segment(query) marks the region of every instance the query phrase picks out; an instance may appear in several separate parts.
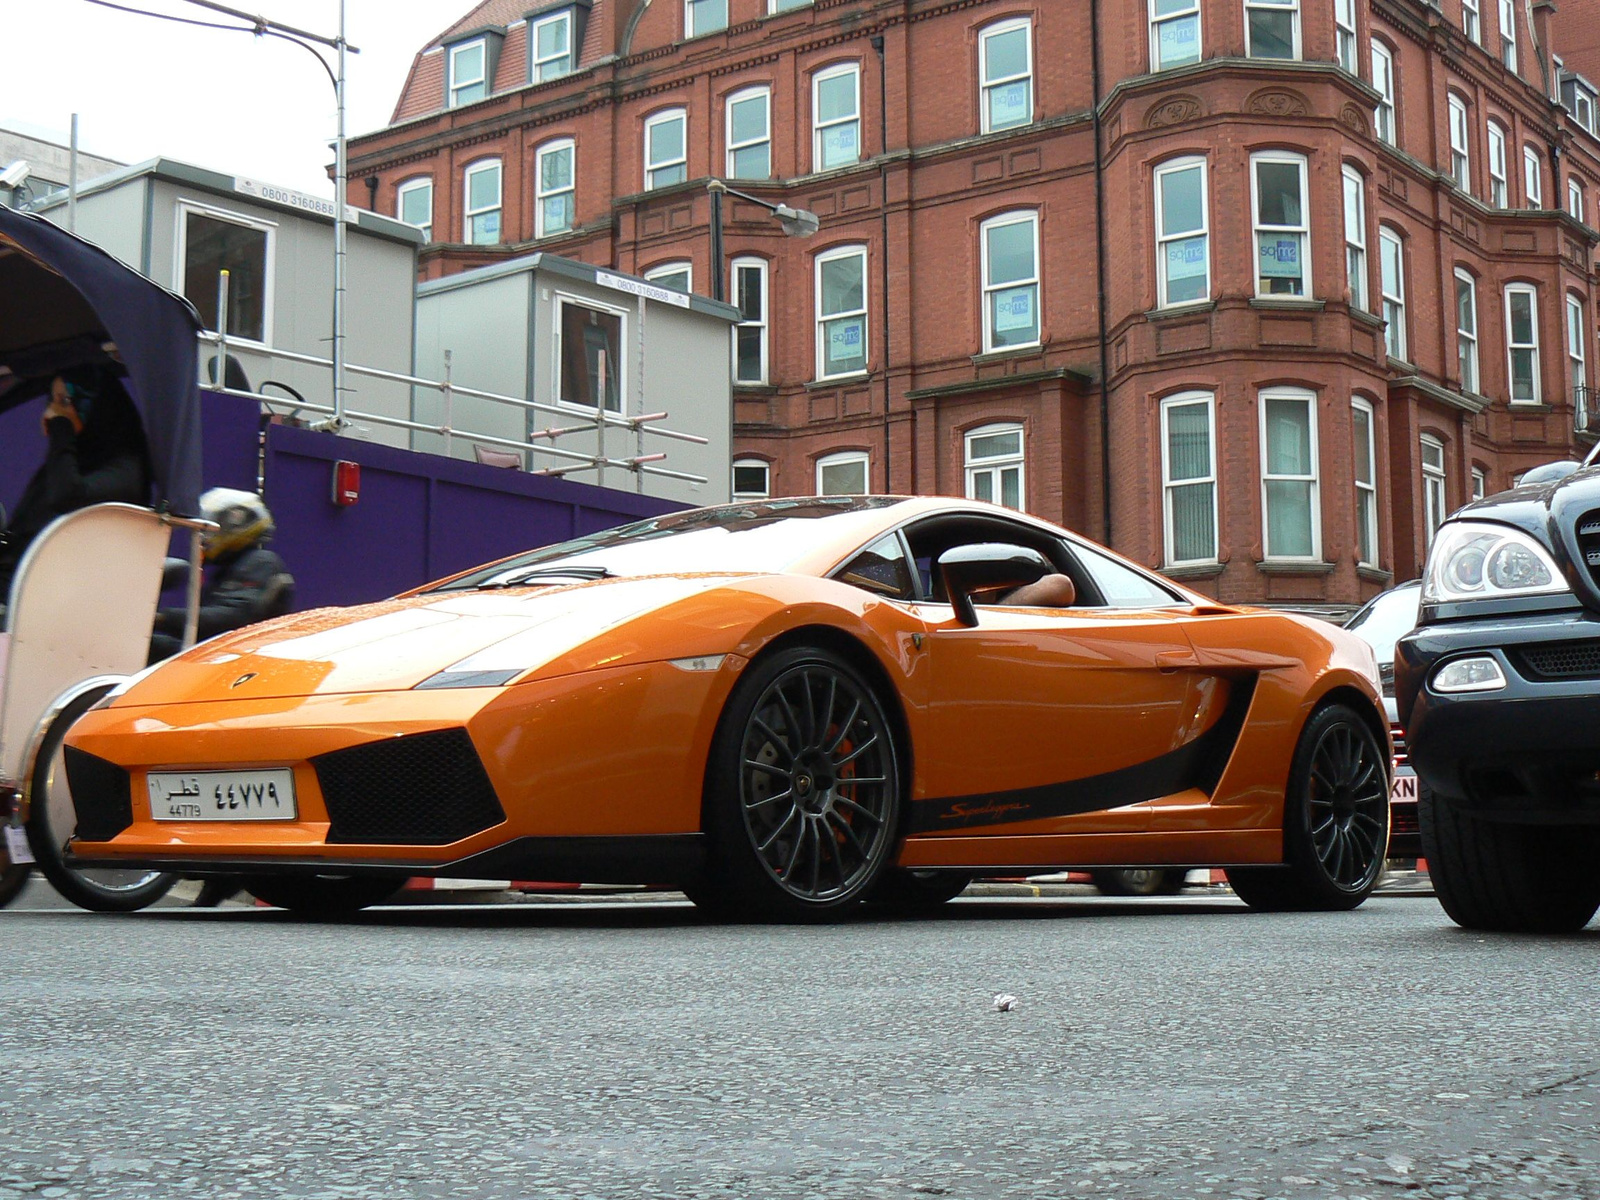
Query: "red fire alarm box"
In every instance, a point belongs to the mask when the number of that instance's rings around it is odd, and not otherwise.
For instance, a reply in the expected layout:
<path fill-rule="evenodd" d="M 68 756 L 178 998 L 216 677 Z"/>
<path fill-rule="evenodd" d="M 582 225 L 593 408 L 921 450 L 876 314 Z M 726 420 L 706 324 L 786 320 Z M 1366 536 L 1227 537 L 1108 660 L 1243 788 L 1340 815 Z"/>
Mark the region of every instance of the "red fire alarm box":
<path fill-rule="evenodd" d="M 352 506 L 358 502 L 360 493 L 360 463 L 341 460 L 334 463 L 332 486 L 332 502 L 339 506 Z"/>

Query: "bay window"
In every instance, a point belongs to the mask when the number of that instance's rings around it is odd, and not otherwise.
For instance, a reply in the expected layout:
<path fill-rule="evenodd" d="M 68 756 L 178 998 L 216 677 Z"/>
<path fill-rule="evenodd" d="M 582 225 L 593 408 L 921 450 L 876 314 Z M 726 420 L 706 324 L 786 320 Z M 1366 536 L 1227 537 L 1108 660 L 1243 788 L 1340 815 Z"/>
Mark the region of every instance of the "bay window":
<path fill-rule="evenodd" d="M 1164 562 L 1170 567 L 1215 562 L 1218 557 L 1218 510 L 1216 460 L 1215 398 L 1211 392 L 1184 392 L 1164 399 L 1160 405 L 1163 497 Z"/>
<path fill-rule="evenodd" d="M 1264 541 L 1266 559 L 1316 559 L 1320 554 L 1320 526 L 1315 395 L 1296 388 L 1264 390 L 1260 398 Z"/>

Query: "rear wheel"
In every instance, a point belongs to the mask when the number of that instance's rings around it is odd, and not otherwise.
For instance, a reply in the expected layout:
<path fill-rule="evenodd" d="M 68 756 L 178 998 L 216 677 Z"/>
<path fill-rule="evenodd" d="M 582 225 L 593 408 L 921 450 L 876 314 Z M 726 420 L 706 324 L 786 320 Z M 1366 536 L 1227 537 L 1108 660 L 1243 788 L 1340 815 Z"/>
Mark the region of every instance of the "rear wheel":
<path fill-rule="evenodd" d="M 1584 928 L 1600 906 L 1600 833 L 1592 827 L 1526 825 L 1487 821 L 1463 810 L 1454 802 L 1419 784 L 1419 812 L 1424 853 L 1435 892 L 1449 918 L 1465 928 L 1509 932 L 1568 933 Z"/>
<path fill-rule="evenodd" d="M 1389 787 L 1383 747 L 1361 715 L 1344 704 L 1332 704 L 1317 711 L 1302 732 L 1292 763 L 1284 806 L 1285 866 L 1272 868 L 1229 868 L 1225 874 L 1237 895 L 1253 908 L 1270 910 L 1330 911 L 1354 909 L 1369 895 L 1382 873 L 1389 832 Z"/>
<path fill-rule="evenodd" d="M 871 891 L 892 860 L 901 814 L 902 790 L 895 732 L 880 696 L 852 665 L 830 650 L 805 646 L 785 649 L 752 664 L 733 692 L 718 729 L 708 767 L 704 819 L 711 851 L 706 875 L 690 895 L 722 916 L 804 921 L 837 918 Z"/>
<path fill-rule="evenodd" d="M 1182 869 L 1140 868 L 1104 869 L 1091 871 L 1090 876 L 1098 890 L 1108 896 L 1144 896 L 1176 894 L 1182 887 L 1187 871 Z"/>
<path fill-rule="evenodd" d="M 392 877 L 299 875 L 247 877 L 241 881 L 248 892 L 266 903 L 312 919 L 335 919 L 346 916 L 391 897 L 403 886 L 404 880 Z"/>

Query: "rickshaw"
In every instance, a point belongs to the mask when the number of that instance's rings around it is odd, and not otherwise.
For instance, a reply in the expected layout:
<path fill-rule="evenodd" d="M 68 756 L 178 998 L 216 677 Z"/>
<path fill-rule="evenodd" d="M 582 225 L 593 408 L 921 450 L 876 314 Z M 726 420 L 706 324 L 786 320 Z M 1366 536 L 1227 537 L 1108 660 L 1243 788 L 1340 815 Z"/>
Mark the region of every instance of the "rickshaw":
<path fill-rule="evenodd" d="M 39 217 L 0 207 L 0 414 L 36 398 L 56 372 L 92 364 L 119 370 L 144 427 L 153 479 L 153 507 L 101 503 L 60 516 L 29 543 L 16 568 L 0 625 L 0 906 L 20 892 L 33 862 L 65 898 L 95 911 L 137 911 L 162 897 L 176 880 L 168 873 L 79 869 L 66 865 L 62 852 L 78 821 L 65 783 L 64 735 L 73 722 L 144 667 L 173 531 L 182 530 L 188 538 L 188 617 L 183 645 L 194 642 L 200 583 L 200 537 L 210 524 L 195 518 L 201 481 L 201 426 L 198 383 L 198 315 L 186 299 L 167 291 L 94 246 Z"/>

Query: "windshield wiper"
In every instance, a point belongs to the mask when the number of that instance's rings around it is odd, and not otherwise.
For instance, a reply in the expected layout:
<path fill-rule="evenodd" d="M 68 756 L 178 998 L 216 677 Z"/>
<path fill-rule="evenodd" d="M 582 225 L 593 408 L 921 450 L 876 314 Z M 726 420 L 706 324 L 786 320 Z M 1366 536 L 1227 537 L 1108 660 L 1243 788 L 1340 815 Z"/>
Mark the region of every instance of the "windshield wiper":
<path fill-rule="evenodd" d="M 521 572 L 496 580 L 489 581 L 478 585 L 478 590 L 515 587 L 534 583 L 565 579 L 580 581 L 590 581 L 615 577 L 609 570 L 601 566 L 578 566 L 536 568 Z"/>

